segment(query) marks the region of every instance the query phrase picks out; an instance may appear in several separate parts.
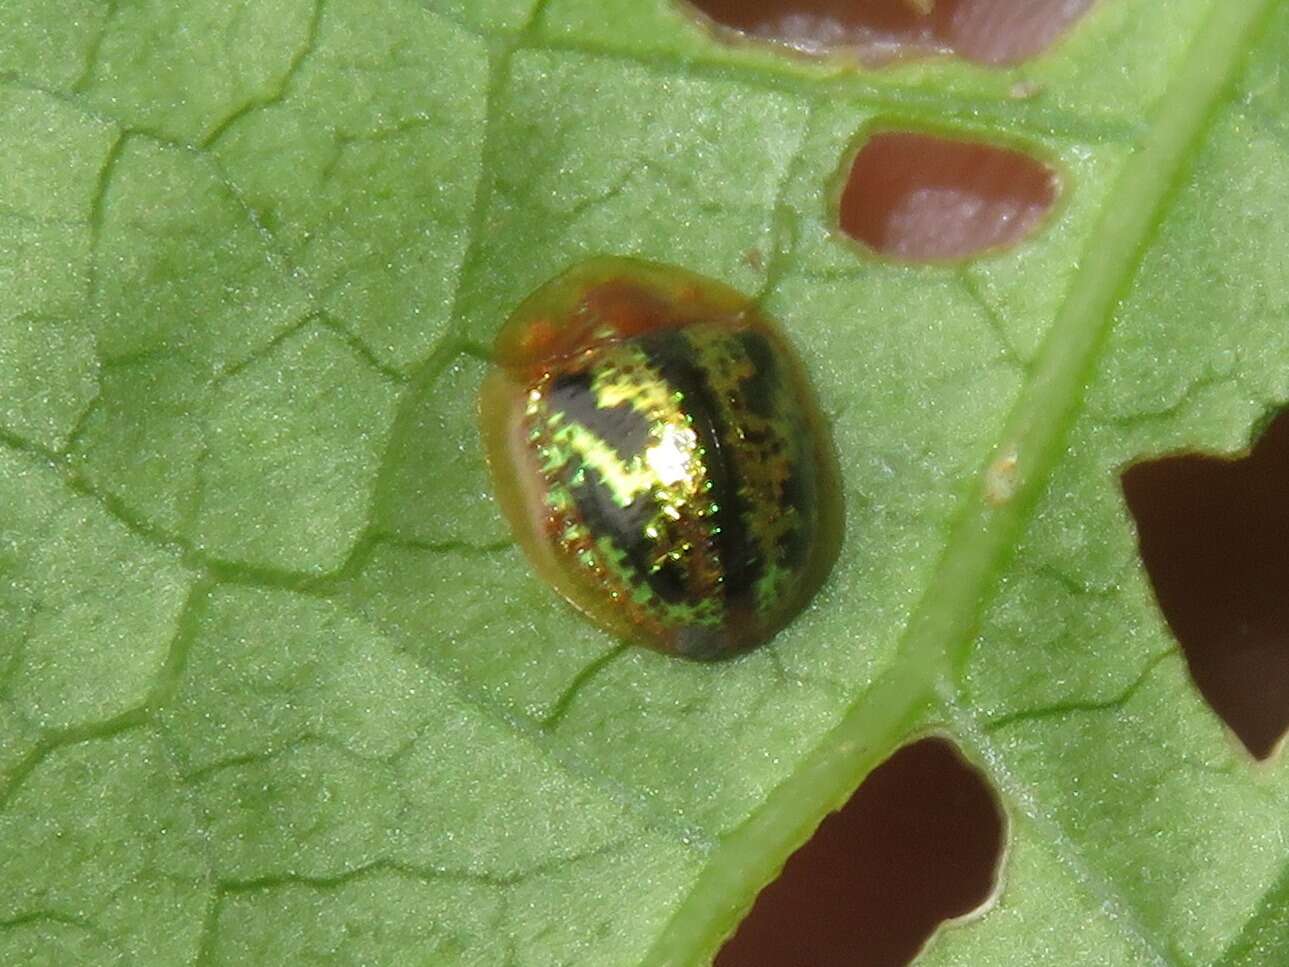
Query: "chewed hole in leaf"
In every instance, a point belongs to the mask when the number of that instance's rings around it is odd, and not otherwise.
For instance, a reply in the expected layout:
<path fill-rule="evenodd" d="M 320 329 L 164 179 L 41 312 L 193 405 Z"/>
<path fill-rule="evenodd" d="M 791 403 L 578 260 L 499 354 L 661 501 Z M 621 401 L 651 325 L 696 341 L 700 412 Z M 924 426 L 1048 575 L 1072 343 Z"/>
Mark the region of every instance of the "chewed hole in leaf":
<path fill-rule="evenodd" d="M 927 738 L 903 747 L 870 774 L 845 807 L 825 820 L 808 843 L 790 858 L 781 876 L 762 891 L 753 909 L 716 960 L 717 967 L 852 967 L 897 967 L 908 963 L 944 921 L 968 915 L 989 901 L 994 892 L 1004 839 L 1004 818 L 988 781 L 943 738 Z"/>
<path fill-rule="evenodd" d="M 814 54 L 838 50 L 851 52 L 865 63 L 874 66 L 904 58 L 950 53 L 986 65 L 1013 65 L 1042 53 L 1086 13 L 1094 0 L 688 0 L 714 24 L 754 38 L 779 42 Z"/>
<path fill-rule="evenodd" d="M 1137 525 L 1141 554 L 1163 613 L 1186 654 L 1193 679 L 1209 704 L 1257 759 L 1273 754 L 1289 725 L 1289 414 L 1288 410 L 1276 418 L 1247 457 L 1231 460 L 1188 453 L 1139 463 L 1126 470 L 1121 483 Z"/>
<path fill-rule="evenodd" d="M 1034 230 L 1056 200 L 1059 179 L 1052 169 L 1019 150 L 913 132 L 883 131 L 868 138 L 857 152 L 843 187 L 839 207 L 841 230 L 882 255 L 908 261 L 934 261 L 962 259 L 1015 244 Z"/>

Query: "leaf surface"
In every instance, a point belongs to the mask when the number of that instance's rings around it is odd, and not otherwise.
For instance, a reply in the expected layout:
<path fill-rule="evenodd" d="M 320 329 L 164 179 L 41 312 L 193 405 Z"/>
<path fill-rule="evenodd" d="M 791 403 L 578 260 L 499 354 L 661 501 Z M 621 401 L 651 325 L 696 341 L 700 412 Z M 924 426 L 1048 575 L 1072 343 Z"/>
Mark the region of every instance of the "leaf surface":
<path fill-rule="evenodd" d="M 1104 0 L 1051 54 L 1008 71 L 935 60 L 872 72 L 716 42 L 664 0 L 11 1 L 0 7 L 0 960 L 6 963 L 247 963 L 694 964 L 706 959 L 791 850 L 905 737 L 928 728 L 949 732 L 997 785 L 1011 823 L 1003 889 L 990 912 L 940 936 L 923 956 L 928 964 L 1272 964 L 1289 944 L 1289 787 L 1282 763 L 1253 764 L 1196 692 L 1143 573 L 1116 475 L 1132 459 L 1188 448 L 1235 453 L 1289 395 L 1288 92 L 1281 81 L 1289 8 L 1263 0 Z M 492 504 L 473 419 L 490 338 L 517 301 L 571 261 L 603 253 L 642 255 L 715 276 L 755 295 L 794 337 L 835 428 L 849 508 L 843 557 L 815 604 L 771 645 L 738 661 L 704 667 L 618 646 L 561 605 L 531 576 Z M 1008 142 L 1058 167 L 1063 199 L 1039 232 L 1014 249 L 958 265 L 903 265 L 871 257 L 834 231 L 838 175 L 864 131 L 902 125 Z"/>

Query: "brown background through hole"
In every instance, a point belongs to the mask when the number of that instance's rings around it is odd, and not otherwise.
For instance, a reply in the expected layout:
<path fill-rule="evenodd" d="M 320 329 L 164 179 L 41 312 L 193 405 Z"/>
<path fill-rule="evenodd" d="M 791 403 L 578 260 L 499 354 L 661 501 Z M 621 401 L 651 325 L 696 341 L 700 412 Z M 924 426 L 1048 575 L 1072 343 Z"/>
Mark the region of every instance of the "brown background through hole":
<path fill-rule="evenodd" d="M 1015 244 L 1036 227 L 1056 199 L 1058 182 L 1053 170 L 1020 151 L 917 133 L 891 131 L 873 134 L 856 154 L 842 194 L 839 214 L 841 230 L 885 256 L 907 260 L 959 259 Z"/>
<path fill-rule="evenodd" d="M 1035 56 L 1059 39 L 1091 6 L 1094 0 L 937 0 L 930 14 L 919 13 L 910 0 L 690 0 L 691 5 L 706 14 L 715 23 L 761 39 L 774 40 L 812 51 L 849 49 L 871 66 L 902 58 L 952 52 L 966 59 L 988 65 L 1016 64 Z"/>
<path fill-rule="evenodd" d="M 993 891 L 1005 827 L 995 795 L 983 777 L 944 739 L 930 738 L 905 746 L 871 773 L 844 808 L 826 819 L 809 842 L 790 858 L 781 876 L 760 894 L 753 909 L 716 960 L 716 967 L 899 967 L 910 960 L 942 921 L 969 913 L 987 900 Z"/>
<path fill-rule="evenodd" d="M 1163 613 L 1186 652 L 1192 675 L 1207 701 L 1258 758 L 1271 754 L 1289 725 L 1289 413 L 1281 413 L 1258 442 L 1250 458 L 1227 461 L 1199 455 L 1181 455 L 1137 464 L 1123 475 L 1123 489 L 1137 524 L 1142 555 Z"/>

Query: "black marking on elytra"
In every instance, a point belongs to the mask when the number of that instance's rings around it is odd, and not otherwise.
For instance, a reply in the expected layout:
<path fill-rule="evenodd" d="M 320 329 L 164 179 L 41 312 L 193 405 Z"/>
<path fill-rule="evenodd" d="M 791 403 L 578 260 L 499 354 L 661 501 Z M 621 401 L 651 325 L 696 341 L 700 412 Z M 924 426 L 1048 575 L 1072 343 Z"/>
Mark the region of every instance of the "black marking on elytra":
<path fill-rule="evenodd" d="M 723 589 L 727 608 L 744 604 L 765 569 L 756 541 L 746 524 L 750 510 L 744 495 L 744 486 L 733 449 L 725 443 L 730 429 L 725 423 L 724 412 L 704 372 L 695 365 L 696 352 L 693 345 L 679 330 L 661 330 L 639 336 L 641 349 L 666 382 L 682 394 L 682 406 L 706 454 L 703 461 L 711 488 L 710 494 L 717 507 L 713 520 L 716 546 L 721 564 Z"/>
<path fill-rule="evenodd" d="M 625 506 L 616 501 L 611 491 L 594 468 L 582 465 L 575 481 L 570 481 L 569 485 L 579 512 L 591 532 L 608 538 L 623 554 L 640 581 L 646 584 L 668 603 L 680 602 L 686 598 L 685 581 L 676 582 L 673 572 L 657 572 L 652 569 L 652 555 L 654 543 L 644 535 L 645 525 L 658 514 L 658 506 L 652 495 L 642 495 Z"/>
<path fill-rule="evenodd" d="M 593 379 L 590 371 L 567 373 L 554 379 L 547 393 L 548 405 L 567 419 L 582 425 L 615 451 L 623 462 L 628 462 L 640 453 L 649 436 L 649 425 L 646 419 L 628 404 L 608 408 L 598 406 L 592 385 Z"/>
<path fill-rule="evenodd" d="M 678 602 L 688 598 L 688 577 L 687 570 L 683 563 L 668 557 L 652 569 L 648 579 L 650 587 L 664 600 L 670 602 Z"/>

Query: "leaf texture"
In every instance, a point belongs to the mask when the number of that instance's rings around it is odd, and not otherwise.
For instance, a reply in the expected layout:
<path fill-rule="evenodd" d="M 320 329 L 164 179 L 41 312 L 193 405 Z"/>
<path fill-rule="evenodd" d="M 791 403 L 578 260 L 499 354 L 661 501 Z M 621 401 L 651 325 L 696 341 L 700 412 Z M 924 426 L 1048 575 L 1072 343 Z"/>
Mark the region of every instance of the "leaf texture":
<path fill-rule="evenodd" d="M 705 962 L 792 849 L 904 738 L 932 728 L 952 735 L 997 786 L 1010 820 L 1004 884 L 990 911 L 934 940 L 926 964 L 1275 965 L 1289 946 L 1289 786 L 1282 762 L 1254 765 L 1199 696 L 1149 589 L 1116 475 L 1131 460 L 1188 448 L 1234 454 L 1289 397 L 1289 241 L 1282 200 L 1289 192 L 1289 8 L 1257 0 L 1105 0 L 1047 56 L 1005 71 L 940 59 L 872 71 L 716 41 L 666 0 L 195 0 L 11 0 L 0 7 L 0 961 L 11 963 L 695 964 Z M 476 435 L 474 404 L 492 336 L 516 302 L 572 260 L 631 253 L 712 275 L 754 295 L 793 334 L 835 430 L 849 508 L 842 560 L 813 606 L 768 647 L 735 662 L 703 667 L 621 647 L 557 602 L 529 573 L 493 505 Z M 903 265 L 867 255 L 835 230 L 838 175 L 867 130 L 895 125 L 1008 141 L 1061 171 L 1062 201 L 1039 232 L 1014 249 L 956 265 Z"/>

